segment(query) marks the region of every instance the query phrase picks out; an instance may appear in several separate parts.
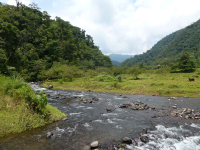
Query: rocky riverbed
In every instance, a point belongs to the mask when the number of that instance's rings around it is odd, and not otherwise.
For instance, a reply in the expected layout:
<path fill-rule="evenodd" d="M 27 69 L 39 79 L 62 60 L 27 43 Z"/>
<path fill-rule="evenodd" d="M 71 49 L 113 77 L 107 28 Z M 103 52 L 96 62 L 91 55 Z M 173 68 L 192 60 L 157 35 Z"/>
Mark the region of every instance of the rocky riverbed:
<path fill-rule="evenodd" d="M 97 149 L 101 150 L 128 149 L 126 150 L 148 149 L 152 150 L 156 149 L 179 150 L 185 149 L 189 150 L 200 149 L 200 121 L 197 117 L 200 110 L 200 99 L 190 98 L 163 97 L 139 95 L 131 95 L 115 94 L 77 91 L 66 90 L 68 91 L 46 89 L 33 84 L 32 86 L 36 92 L 42 90 L 44 90 L 48 96 L 48 102 L 62 111 L 68 114 L 68 118 L 65 118 L 60 121 L 47 126 L 15 135 L 11 135 L 0 140 L 0 150 L 14 150 L 12 149 L 29 150 L 74 150 L 91 149 L 92 144 Z M 98 146 L 94 145 L 98 143 Z"/>

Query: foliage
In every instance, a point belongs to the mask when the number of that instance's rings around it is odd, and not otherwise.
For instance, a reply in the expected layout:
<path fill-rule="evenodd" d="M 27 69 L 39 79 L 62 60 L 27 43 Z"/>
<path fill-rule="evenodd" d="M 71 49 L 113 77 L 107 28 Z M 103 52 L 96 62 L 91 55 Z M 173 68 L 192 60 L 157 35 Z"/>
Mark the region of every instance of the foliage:
<path fill-rule="evenodd" d="M 41 72 L 38 77 L 39 79 L 43 80 L 62 79 L 72 81 L 74 77 L 75 78 L 76 78 L 84 76 L 84 72 L 77 67 L 76 66 L 72 66 L 66 65 L 56 62 L 55 61 L 53 65 L 50 69 L 45 71 L 46 70 L 41 71 Z"/>
<path fill-rule="evenodd" d="M 176 63 L 177 58 L 178 60 L 184 52 L 188 52 L 191 57 L 192 55 L 192 61 L 196 63 L 198 68 L 199 67 L 200 67 L 200 39 L 200 20 L 198 20 L 198 21 L 190 25 L 185 28 L 175 32 L 167 36 L 162 39 L 149 50 L 147 52 L 140 55 L 137 55 L 133 58 L 128 59 L 123 62 L 122 65 L 124 66 L 128 66 L 137 65 L 137 64 L 142 62 L 143 63 L 147 66 L 158 66 L 156 65 L 167 66 L 165 65 L 171 66 L 175 63 Z"/>
<path fill-rule="evenodd" d="M 136 80 L 139 79 L 138 76 L 138 75 L 142 73 L 142 71 L 138 66 L 134 66 L 130 68 L 129 67 L 128 72 L 129 74 L 133 74 L 134 75 Z"/>
<path fill-rule="evenodd" d="M 178 59 L 178 63 L 173 65 L 172 68 L 172 72 L 177 72 L 177 70 L 180 72 L 194 72 L 195 68 L 195 64 L 194 63 L 190 58 L 188 53 L 183 53 L 180 59 Z"/>
<path fill-rule="evenodd" d="M 115 80 L 115 78 L 114 77 L 110 75 L 104 74 L 105 75 L 100 75 L 96 77 L 97 80 L 103 82 L 111 82 Z"/>
<path fill-rule="evenodd" d="M 0 137 L 7 135 L 11 133 L 18 133 L 24 131 L 28 129 L 36 128 L 55 121 L 61 119 L 61 118 L 66 116 L 66 115 L 62 113 L 57 109 L 52 106 L 48 105 L 46 97 L 42 91 L 37 95 L 34 93 L 30 86 L 21 79 L 10 78 L 2 76 L 0 76 L 0 85 L 1 83 L 0 90 L 0 120 L 4 120 L 0 123 Z"/>
<path fill-rule="evenodd" d="M 40 76 L 42 71 L 42 75 L 43 75 L 46 69 L 50 69 L 56 61 L 62 64 L 66 64 L 72 66 L 77 66 L 84 70 L 89 69 L 94 69 L 100 66 L 103 67 L 111 67 L 112 65 L 111 61 L 109 57 L 103 55 L 98 46 L 95 45 L 93 39 L 90 35 L 86 35 L 84 30 L 74 26 L 58 17 L 56 17 L 54 21 L 46 11 L 41 12 L 37 5 L 33 3 L 32 5 L 26 6 L 22 4 L 18 5 L 17 7 L 9 5 L 0 4 L 0 70 L 3 74 L 7 74 L 7 66 L 14 67 L 18 73 L 19 73 L 28 81 L 34 80 L 38 80 L 38 77 L 43 78 L 44 76 Z"/>

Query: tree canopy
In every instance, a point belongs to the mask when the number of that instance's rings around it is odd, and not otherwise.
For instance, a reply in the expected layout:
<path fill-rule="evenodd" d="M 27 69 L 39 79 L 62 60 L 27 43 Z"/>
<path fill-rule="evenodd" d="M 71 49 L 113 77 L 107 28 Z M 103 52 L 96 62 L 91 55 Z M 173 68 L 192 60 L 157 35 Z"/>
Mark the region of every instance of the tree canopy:
<path fill-rule="evenodd" d="M 60 17 L 56 17 L 55 20 L 51 18 L 49 14 L 45 11 L 41 12 L 38 6 L 34 3 L 28 6 L 26 6 L 21 3 L 17 3 L 16 8 L 15 6 L 0 4 L 0 72 L 6 74 L 8 66 L 16 68 L 16 71 L 20 73 L 23 76 L 29 77 L 29 80 L 37 80 L 38 73 L 43 70 L 50 69 L 55 61 L 63 64 L 74 65 L 83 68 L 92 69 L 98 67 L 111 67 L 112 65 L 111 61 L 109 57 L 103 55 L 98 46 L 95 45 L 93 39 L 90 35 L 85 34 L 86 31 L 78 27 L 73 26 L 67 21 L 62 20 Z"/>

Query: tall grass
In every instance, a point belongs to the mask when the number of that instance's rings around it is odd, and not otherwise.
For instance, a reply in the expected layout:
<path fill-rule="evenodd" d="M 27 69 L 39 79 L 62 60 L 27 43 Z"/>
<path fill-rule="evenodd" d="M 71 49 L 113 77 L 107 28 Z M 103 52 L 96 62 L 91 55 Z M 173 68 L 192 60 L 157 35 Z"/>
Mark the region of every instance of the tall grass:
<path fill-rule="evenodd" d="M 0 75 L 0 109 L 0 137 L 12 133 L 18 133 L 28 129 L 39 127 L 57 120 L 65 116 L 65 115 L 55 108 L 47 104 L 47 101 L 45 96 L 41 91 L 38 96 L 33 91 L 30 86 L 21 79 L 17 79 L 5 77 Z"/>

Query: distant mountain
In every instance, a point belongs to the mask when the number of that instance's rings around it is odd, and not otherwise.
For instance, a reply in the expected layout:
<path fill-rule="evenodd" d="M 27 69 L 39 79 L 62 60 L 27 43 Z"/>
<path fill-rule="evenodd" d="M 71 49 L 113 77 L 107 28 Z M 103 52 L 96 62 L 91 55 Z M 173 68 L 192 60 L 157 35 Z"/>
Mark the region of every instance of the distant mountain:
<path fill-rule="evenodd" d="M 135 65 L 142 62 L 143 63 L 148 66 L 149 65 L 169 65 L 175 62 L 180 57 L 183 52 L 189 52 L 191 56 L 195 61 L 199 63 L 200 57 L 200 20 L 198 20 L 198 21 L 190 25 L 183 29 L 177 31 L 165 37 L 156 44 L 149 50 L 147 52 L 140 55 L 135 56 L 134 58 L 130 58 L 126 60 L 121 64 L 124 66 L 130 66 Z"/>
<path fill-rule="evenodd" d="M 112 64 L 115 66 L 120 66 L 122 64 L 117 61 L 114 61 L 113 59 Z"/>
<path fill-rule="evenodd" d="M 120 63 L 124 61 L 129 58 L 136 56 L 134 55 L 127 55 L 115 54 L 111 54 L 109 55 L 108 55 L 112 61 L 116 61 Z"/>

